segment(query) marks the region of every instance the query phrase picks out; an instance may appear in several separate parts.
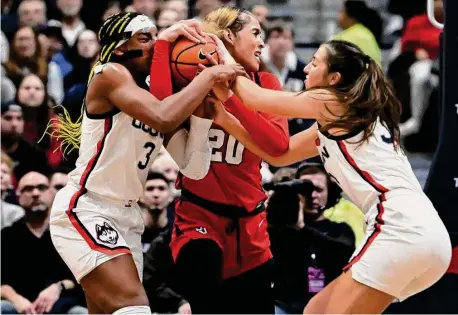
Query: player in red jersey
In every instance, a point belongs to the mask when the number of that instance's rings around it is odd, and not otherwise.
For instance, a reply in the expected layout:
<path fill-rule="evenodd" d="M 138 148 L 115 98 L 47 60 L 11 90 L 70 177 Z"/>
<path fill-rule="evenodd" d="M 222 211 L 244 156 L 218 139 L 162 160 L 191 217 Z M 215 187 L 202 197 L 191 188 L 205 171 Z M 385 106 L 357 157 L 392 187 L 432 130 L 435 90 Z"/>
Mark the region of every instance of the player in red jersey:
<path fill-rule="evenodd" d="M 182 191 L 181 200 L 177 203 L 173 236 L 171 244 L 172 251 L 177 267 L 180 291 L 190 303 L 193 313 L 274 313 L 274 304 L 271 290 L 270 261 L 272 257 L 268 235 L 264 203 L 266 196 L 261 186 L 261 159 L 251 152 L 245 149 L 243 145 L 217 125 L 213 125 L 209 132 L 211 145 L 213 150 L 210 169 L 206 177 L 201 180 L 193 180 L 181 175 L 177 183 Z M 215 34 L 224 41 L 232 55 L 245 69 L 256 83 L 264 88 L 281 90 L 281 85 L 274 75 L 264 72 L 259 72 L 261 50 L 264 45 L 259 24 L 249 12 L 235 8 L 224 7 L 210 13 L 203 22 L 202 29 Z M 224 104 L 241 122 L 258 144 L 271 154 L 277 157 L 288 150 L 289 136 L 286 118 L 257 112 L 247 109 L 236 95 L 232 95 Z M 169 48 L 156 45 L 154 65 L 161 65 L 162 78 L 171 76 L 168 64 Z M 151 82 L 150 89 L 157 98 L 165 98 L 173 92 L 170 79 L 155 83 Z M 159 62 L 159 57 L 165 60 Z"/>

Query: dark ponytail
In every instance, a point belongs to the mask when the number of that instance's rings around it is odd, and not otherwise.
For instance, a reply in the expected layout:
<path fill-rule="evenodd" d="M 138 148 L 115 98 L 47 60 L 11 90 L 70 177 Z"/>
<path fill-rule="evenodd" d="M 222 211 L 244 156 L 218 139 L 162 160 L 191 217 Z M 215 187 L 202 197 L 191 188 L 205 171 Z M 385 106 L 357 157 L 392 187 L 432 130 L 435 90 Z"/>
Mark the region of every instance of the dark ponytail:
<path fill-rule="evenodd" d="M 363 53 L 356 45 L 348 42 L 336 40 L 332 40 L 324 44 L 327 51 L 327 59 L 329 72 L 337 72 L 341 74 L 341 79 L 336 85 L 324 88 L 333 93 L 338 99 L 341 104 L 348 110 L 336 120 L 329 121 L 329 123 L 320 130 L 327 131 L 333 128 L 348 130 L 360 129 L 364 130 L 364 135 L 360 142 L 367 141 L 373 132 L 377 118 L 382 122 L 389 131 L 396 149 L 399 147 L 400 134 L 399 127 L 402 106 L 395 95 L 393 87 L 378 64 L 368 56 Z M 333 116 L 336 115 L 328 109 Z"/>

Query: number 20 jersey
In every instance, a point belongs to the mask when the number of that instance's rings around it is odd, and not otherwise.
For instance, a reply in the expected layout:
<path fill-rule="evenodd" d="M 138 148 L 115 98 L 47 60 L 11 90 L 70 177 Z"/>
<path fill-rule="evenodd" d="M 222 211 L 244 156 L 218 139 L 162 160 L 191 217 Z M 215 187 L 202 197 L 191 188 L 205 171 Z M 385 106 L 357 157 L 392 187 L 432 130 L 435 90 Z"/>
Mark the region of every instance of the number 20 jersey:
<path fill-rule="evenodd" d="M 373 132 L 368 141 L 358 143 L 364 132 L 356 131 L 343 136 L 335 136 L 318 131 L 316 142 L 317 147 L 326 170 L 356 205 L 365 213 L 374 205 L 378 203 L 379 196 L 390 191 L 398 189 L 422 193 L 422 189 L 414 173 L 406 156 L 400 148 L 396 151 L 393 145 L 393 140 L 385 126 L 377 119 Z"/>
<path fill-rule="evenodd" d="M 118 110 L 102 115 L 91 115 L 85 110 L 83 115 L 81 143 L 75 169 L 69 174 L 69 180 L 73 183 L 92 192 L 108 198 L 120 200 L 137 200 L 142 194 L 149 169 L 159 152 L 163 142 L 163 135 L 141 122 Z"/>

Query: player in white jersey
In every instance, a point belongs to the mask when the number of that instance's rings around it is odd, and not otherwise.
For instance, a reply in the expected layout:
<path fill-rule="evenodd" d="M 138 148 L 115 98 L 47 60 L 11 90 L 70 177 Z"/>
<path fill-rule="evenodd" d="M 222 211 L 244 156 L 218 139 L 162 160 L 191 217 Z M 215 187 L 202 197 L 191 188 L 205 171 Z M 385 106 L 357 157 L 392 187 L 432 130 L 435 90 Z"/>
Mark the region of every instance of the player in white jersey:
<path fill-rule="evenodd" d="M 148 17 L 134 13 L 122 13 L 109 17 L 102 26 L 99 35 L 102 46 L 100 57 L 93 69 L 88 85 L 81 128 L 61 121 L 60 129 L 65 140 L 70 142 L 81 141 L 76 169 L 69 174 L 69 184 L 58 193 L 53 204 L 50 223 L 53 243 L 62 257 L 84 289 L 90 313 L 139 314 L 150 314 L 148 300 L 141 283 L 142 275 L 141 235 L 145 226 L 137 201 L 142 194 L 148 171 L 165 139 L 163 133 L 172 131 L 191 115 L 203 101 L 214 83 L 233 81 L 237 74 L 245 72 L 238 66 L 224 65 L 205 70 L 182 91 L 161 101 L 152 96 L 147 89 L 142 88 L 150 69 L 156 32 L 156 28 Z M 179 160 L 185 174 L 203 176 L 208 170 L 211 152 L 208 143 L 208 131 L 213 121 L 191 116 L 189 133 L 180 131 L 180 141 L 174 140 L 173 145 L 181 144 L 183 148 L 172 148 L 174 158 Z M 197 42 L 203 39 L 196 20 L 181 22 L 164 31 L 157 40 L 173 42 L 179 36 L 185 36 Z M 74 139 L 78 134 L 80 129 L 81 139 Z"/>
<path fill-rule="evenodd" d="M 321 46 L 305 69 L 307 91 L 298 94 L 263 89 L 239 76 L 233 90 L 245 105 L 253 109 L 283 116 L 317 119 L 315 125 L 291 138 L 289 151 L 280 157 L 273 157 L 263 152 L 237 120 L 220 105 L 214 122 L 219 124 L 252 151 L 270 163 L 277 166 L 288 165 L 320 154 L 327 171 L 349 197 L 365 212 L 366 228 L 366 240 L 355 252 L 341 276 L 331 283 L 310 301 L 303 312 L 308 314 L 329 313 L 381 313 L 395 300 L 401 301 L 431 286 L 446 272 L 451 260 L 451 245 L 448 233 L 436 210 L 421 188 L 405 155 L 399 145 L 399 124 L 401 105 L 394 95 L 393 90 L 380 67 L 356 46 L 345 41 L 329 41 Z M 216 96 L 223 102 L 232 92 L 218 84 L 213 90 Z M 223 45 L 219 42 L 220 49 L 225 56 L 226 62 L 232 62 Z"/>

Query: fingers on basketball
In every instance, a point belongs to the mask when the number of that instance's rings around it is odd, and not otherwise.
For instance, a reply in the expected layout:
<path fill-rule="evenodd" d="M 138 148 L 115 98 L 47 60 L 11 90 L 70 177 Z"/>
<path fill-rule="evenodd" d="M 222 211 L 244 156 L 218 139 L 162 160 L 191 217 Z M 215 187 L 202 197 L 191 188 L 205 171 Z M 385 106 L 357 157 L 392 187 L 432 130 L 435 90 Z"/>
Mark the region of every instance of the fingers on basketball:
<path fill-rule="evenodd" d="M 210 36 L 205 35 L 206 43 L 197 43 L 181 36 L 175 43 L 172 49 L 170 60 L 172 73 L 173 82 L 179 87 L 183 87 L 187 85 L 205 68 L 219 63 L 219 57 L 216 50 L 216 45 Z M 208 54 L 211 57 L 209 61 Z"/>

